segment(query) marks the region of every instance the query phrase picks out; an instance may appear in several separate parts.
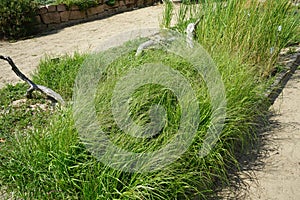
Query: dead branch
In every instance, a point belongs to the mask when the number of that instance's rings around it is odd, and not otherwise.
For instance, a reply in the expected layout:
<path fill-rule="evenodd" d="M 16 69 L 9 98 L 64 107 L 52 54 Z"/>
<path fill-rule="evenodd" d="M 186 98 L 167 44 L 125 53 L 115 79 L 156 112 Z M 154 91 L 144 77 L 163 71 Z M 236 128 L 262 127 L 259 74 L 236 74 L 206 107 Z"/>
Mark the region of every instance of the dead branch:
<path fill-rule="evenodd" d="M 136 56 L 140 55 L 144 50 L 159 44 L 160 43 L 171 42 L 175 40 L 175 37 L 170 37 L 162 36 L 158 34 L 155 34 L 154 37 L 147 41 L 139 45 L 135 55 Z M 199 19 L 194 23 L 189 23 L 185 31 L 186 35 L 186 42 L 187 42 L 189 47 L 192 48 L 194 47 L 193 39 L 195 35 L 195 30 L 201 19 Z"/>
<path fill-rule="evenodd" d="M 23 74 L 18 68 L 10 57 L 8 57 L 0 55 L 0 59 L 7 61 L 10 65 L 17 76 L 28 84 L 29 84 L 30 88 L 27 91 L 26 95 L 27 97 L 31 97 L 34 90 L 37 90 L 41 92 L 46 95 L 48 99 L 50 99 L 53 103 L 57 103 L 58 102 L 63 105 L 65 103 L 63 99 L 60 94 L 57 93 L 51 89 L 41 85 L 38 85 L 36 84 Z"/>
<path fill-rule="evenodd" d="M 174 41 L 175 39 L 175 37 L 170 37 L 160 36 L 159 34 L 155 34 L 151 39 L 139 45 L 139 46 L 136 52 L 135 56 L 137 56 L 141 54 L 144 50 L 157 45 L 161 43 L 170 43 Z"/>
<path fill-rule="evenodd" d="M 148 48 L 157 44 L 157 42 L 153 40 L 148 40 L 150 41 L 147 41 L 143 43 L 140 45 L 139 46 L 136 52 L 135 56 L 136 56 L 140 55 L 143 51 L 143 50 Z"/>
<path fill-rule="evenodd" d="M 200 19 L 199 19 L 194 23 L 189 23 L 185 31 L 187 35 L 186 36 L 186 41 L 191 49 L 192 48 L 194 47 L 193 39 L 195 34 L 195 30 L 200 21 Z"/>

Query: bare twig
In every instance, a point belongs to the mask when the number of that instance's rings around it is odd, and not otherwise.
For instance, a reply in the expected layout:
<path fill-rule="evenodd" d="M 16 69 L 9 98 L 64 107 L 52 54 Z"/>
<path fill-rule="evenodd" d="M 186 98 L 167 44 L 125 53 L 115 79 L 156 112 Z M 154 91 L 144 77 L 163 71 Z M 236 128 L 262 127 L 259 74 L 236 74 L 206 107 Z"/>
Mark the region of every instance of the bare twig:
<path fill-rule="evenodd" d="M 0 59 L 7 61 L 10 65 L 17 76 L 30 85 L 30 87 L 27 91 L 26 97 L 31 97 L 34 90 L 37 90 L 41 92 L 47 96 L 53 103 L 57 103 L 58 102 L 63 105 L 65 103 L 63 99 L 60 94 L 57 93 L 51 89 L 41 85 L 38 85 L 36 84 L 23 74 L 17 67 L 11 58 L 9 57 L 4 56 L 0 55 Z"/>

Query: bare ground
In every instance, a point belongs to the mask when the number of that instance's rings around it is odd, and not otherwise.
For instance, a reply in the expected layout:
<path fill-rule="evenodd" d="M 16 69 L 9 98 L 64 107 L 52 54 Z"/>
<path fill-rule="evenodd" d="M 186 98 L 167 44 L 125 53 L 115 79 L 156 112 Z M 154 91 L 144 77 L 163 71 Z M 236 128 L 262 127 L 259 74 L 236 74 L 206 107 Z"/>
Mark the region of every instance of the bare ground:
<path fill-rule="evenodd" d="M 271 130 L 265 133 L 267 143 L 265 147 L 266 156 L 260 160 L 263 168 L 252 171 L 251 175 L 246 180 L 248 187 L 247 191 L 243 199 L 250 199 L 254 200 L 258 199 L 263 200 L 300 200 L 300 70 L 297 70 L 296 72 L 288 82 L 281 95 L 275 102 L 271 109 L 275 114 L 270 118 L 271 122 Z"/>
<path fill-rule="evenodd" d="M 119 14 L 111 17 L 66 28 L 59 30 L 55 33 L 50 34 L 43 36 L 19 41 L 11 43 L 9 42 L 0 41 L 0 55 L 10 56 L 15 62 L 21 71 L 28 75 L 32 74 L 37 67 L 41 58 L 46 56 L 55 57 L 66 53 L 71 54 L 75 52 L 85 52 L 92 51 L 100 45 L 104 41 L 115 35 L 132 30 L 150 28 L 158 28 L 162 13 L 163 5 L 158 5 Z M 19 79 L 4 62 L 1 62 L 0 67 L 0 88 L 4 86 L 7 82 L 13 84 L 21 80 Z"/>
<path fill-rule="evenodd" d="M 266 156 L 260 160 L 261 167 L 250 172 L 244 172 L 249 175 L 245 179 L 247 187 L 246 191 L 241 199 L 259 199 L 263 200 L 276 199 L 283 200 L 292 199 L 296 200 L 300 199 L 300 96 L 300 72 L 298 69 L 283 91 L 282 95 L 278 98 L 272 108 L 275 114 L 271 119 L 273 125 L 270 131 L 265 134 L 267 139 L 266 152 Z M 144 28 L 159 27 L 159 19 L 161 18 L 162 6 L 155 6 L 120 14 L 104 19 L 77 25 L 63 29 L 51 34 L 24 40 L 12 43 L 0 41 L 0 54 L 12 57 L 21 70 L 26 74 L 30 74 L 37 68 L 39 61 L 47 55 L 51 57 L 55 57 L 67 53 L 72 54 L 74 51 L 83 52 L 93 51 L 102 41 L 122 32 L 131 30 Z M 0 88 L 9 83 L 13 84 L 19 81 L 18 77 L 13 73 L 7 64 L 1 62 L 0 67 Z M 238 199 L 236 196 L 231 199 Z"/>

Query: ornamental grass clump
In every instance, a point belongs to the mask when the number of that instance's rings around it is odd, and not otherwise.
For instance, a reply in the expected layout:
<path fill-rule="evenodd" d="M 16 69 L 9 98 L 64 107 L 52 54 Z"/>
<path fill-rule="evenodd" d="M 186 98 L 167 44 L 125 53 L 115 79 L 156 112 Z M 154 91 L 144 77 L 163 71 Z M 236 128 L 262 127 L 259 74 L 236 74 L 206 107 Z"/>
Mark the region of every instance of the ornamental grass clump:
<path fill-rule="evenodd" d="M 28 199 L 217 199 L 216 190 L 226 186 L 231 182 L 230 171 L 240 168 L 239 155 L 247 156 L 257 142 L 259 126 L 266 126 L 269 102 L 265 94 L 273 79 L 266 79 L 275 67 L 276 56 L 281 48 L 295 40 L 295 30 L 299 28 L 296 17 L 287 1 L 281 0 L 273 3 L 258 4 L 254 2 L 248 4 L 244 1 L 229 1 L 218 3 L 205 2 L 197 5 L 181 5 L 177 15 L 177 25 L 173 28 L 183 32 L 190 22 L 200 21 L 196 29 L 196 40 L 210 53 L 224 83 L 226 99 L 226 116 L 223 129 L 209 154 L 203 157 L 199 153 L 212 118 L 212 107 L 208 87 L 203 77 L 196 73 L 193 65 L 181 56 L 158 49 L 147 49 L 137 56 L 135 51 L 128 51 L 110 63 L 102 75 L 94 86 L 96 90 L 93 99 L 97 122 L 101 123 L 101 128 L 115 146 L 137 153 L 162 149 L 176 135 L 182 113 L 179 100 L 172 90 L 159 84 L 146 84 L 134 91 L 128 101 L 130 117 L 140 126 L 148 124 L 151 120 L 153 105 L 159 105 L 157 111 L 162 113 L 163 128 L 157 133 L 148 138 L 141 138 L 126 134 L 115 120 L 112 105 L 115 85 L 132 70 L 137 70 L 139 66 L 148 63 L 158 63 L 164 66 L 169 66 L 187 79 L 194 91 L 199 105 L 199 118 L 196 133 L 186 151 L 173 162 L 161 169 L 142 173 L 124 171 L 111 167 L 97 159 L 97 155 L 89 150 L 83 141 L 79 139 L 80 135 L 75 122 L 72 98 L 75 88 L 72 84 L 88 58 L 94 58 L 95 54 L 67 56 L 54 60 L 48 59 L 43 62 L 32 80 L 52 88 L 63 96 L 70 103 L 64 108 L 58 108 L 44 115 L 42 110 L 37 110 L 30 116 L 26 105 L 18 108 L 8 109 L 15 112 L 1 112 L 0 121 L 0 130 L 11 130 L 0 136 L 6 138 L 6 143 L 0 143 L 0 183 L 9 191 L 14 191 L 20 198 Z M 10 107 L 16 93 L 20 97 L 27 88 L 19 84 L 15 91 L 11 85 L 1 91 L 0 107 L 5 109 Z M 137 48 L 144 40 L 139 39 L 101 53 L 99 61 L 108 60 L 110 55 L 114 55 L 129 46 Z M 32 123 L 30 127 L 23 125 L 30 121 L 36 122 L 35 118 L 43 118 L 39 123 Z M 90 113 L 85 114 L 85 119 L 90 120 Z M 170 17 L 166 16 L 167 23 L 161 23 L 169 25 Z M 164 77 L 164 73 L 158 73 L 157 77 Z M 78 106 L 85 109 L 85 103 Z M 19 125 L 15 129 L 11 129 L 15 124 Z M 96 69 L 101 68 L 100 64 Z"/>
<path fill-rule="evenodd" d="M 243 62 L 253 66 L 261 75 L 268 76 L 273 71 L 278 55 L 282 48 L 297 41 L 299 28 L 299 15 L 297 15 L 297 8 L 291 5 L 289 0 L 272 1 L 244 0 L 234 0 L 232 1 L 206 1 L 201 4 L 195 4 L 189 3 L 180 5 L 178 12 L 171 14 L 177 16 L 175 28 L 181 31 L 185 30 L 187 23 L 200 19 L 200 23 L 197 27 L 196 34 L 197 41 L 207 49 L 212 54 L 219 50 L 232 53 L 234 57 L 238 57 L 242 58 Z"/>

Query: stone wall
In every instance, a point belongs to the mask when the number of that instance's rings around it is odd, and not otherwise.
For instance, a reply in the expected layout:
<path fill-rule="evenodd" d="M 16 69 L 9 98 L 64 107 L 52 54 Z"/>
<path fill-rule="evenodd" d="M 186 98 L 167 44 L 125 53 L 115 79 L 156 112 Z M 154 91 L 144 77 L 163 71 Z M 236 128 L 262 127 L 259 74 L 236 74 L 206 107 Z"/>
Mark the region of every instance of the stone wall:
<path fill-rule="evenodd" d="M 53 30 L 80 23 L 94 20 L 103 18 L 119 13 L 132 10 L 138 8 L 147 7 L 145 6 L 150 6 L 160 1 L 158 0 L 117 0 L 113 6 L 110 6 L 104 3 L 104 0 L 102 0 L 97 6 L 89 8 L 85 10 L 80 10 L 78 6 L 71 6 L 69 9 L 66 5 L 60 4 L 62 5 L 52 5 L 40 7 L 35 17 L 35 21 L 33 25 L 34 27 L 35 33 L 41 33 L 41 32 Z"/>

